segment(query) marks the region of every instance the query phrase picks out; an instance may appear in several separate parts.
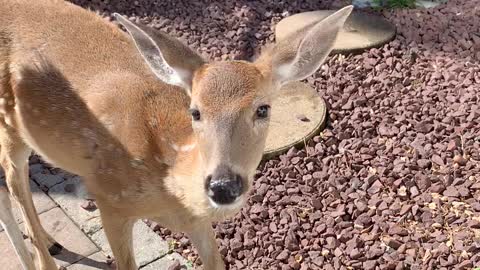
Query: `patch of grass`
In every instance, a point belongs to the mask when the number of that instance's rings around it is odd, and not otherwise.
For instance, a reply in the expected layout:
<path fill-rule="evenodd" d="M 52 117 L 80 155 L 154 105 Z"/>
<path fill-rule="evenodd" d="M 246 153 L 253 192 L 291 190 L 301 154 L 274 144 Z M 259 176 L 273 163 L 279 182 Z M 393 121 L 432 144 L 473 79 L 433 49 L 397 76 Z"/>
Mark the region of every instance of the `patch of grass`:
<path fill-rule="evenodd" d="M 166 252 L 171 253 L 175 250 L 175 249 L 178 243 L 176 240 L 169 240 L 168 242 L 167 240 L 168 247 L 168 251 Z"/>
<path fill-rule="evenodd" d="M 373 0 L 374 3 L 379 7 L 396 8 L 414 8 L 415 6 L 415 0 Z"/>
<path fill-rule="evenodd" d="M 187 260 L 185 264 L 187 267 L 187 269 L 193 269 L 193 262 L 192 262 L 189 260 Z"/>

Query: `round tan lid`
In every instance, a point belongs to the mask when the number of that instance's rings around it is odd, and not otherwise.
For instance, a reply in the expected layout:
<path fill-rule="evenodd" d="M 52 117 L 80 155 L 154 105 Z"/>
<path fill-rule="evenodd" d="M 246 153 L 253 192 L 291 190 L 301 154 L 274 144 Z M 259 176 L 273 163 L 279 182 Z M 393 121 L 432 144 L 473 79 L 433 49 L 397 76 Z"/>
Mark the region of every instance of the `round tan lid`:
<path fill-rule="evenodd" d="M 280 91 L 280 95 L 272 102 L 271 117 L 268 136 L 266 142 L 266 147 L 264 151 L 264 159 L 279 155 L 287 151 L 293 146 L 303 145 L 305 141 L 319 133 L 324 126 L 326 121 L 326 114 L 327 110 L 325 101 L 320 96 L 313 88 L 306 84 L 301 82 L 293 82 L 284 85 Z"/>
<path fill-rule="evenodd" d="M 357 51 L 380 46 L 388 42 L 394 38 L 396 33 L 395 26 L 380 16 L 353 11 L 347 20 L 343 28 L 339 33 L 331 54 Z M 320 21 L 336 11 L 334 10 L 321 10 L 295 14 L 285 18 L 278 23 L 275 30 L 276 42 L 279 42 L 287 36 L 313 22 Z"/>

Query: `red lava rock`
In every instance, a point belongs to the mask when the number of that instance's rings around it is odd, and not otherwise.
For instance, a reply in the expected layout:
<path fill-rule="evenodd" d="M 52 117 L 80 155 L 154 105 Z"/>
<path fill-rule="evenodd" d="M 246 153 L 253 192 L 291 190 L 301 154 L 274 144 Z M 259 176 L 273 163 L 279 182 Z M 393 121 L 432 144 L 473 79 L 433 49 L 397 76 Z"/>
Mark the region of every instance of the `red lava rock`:
<path fill-rule="evenodd" d="M 176 259 L 175 259 L 173 263 L 168 267 L 168 270 L 181 270 L 182 268 L 182 266 L 180 262 Z"/>
<path fill-rule="evenodd" d="M 92 200 L 84 200 L 84 201 L 81 205 L 82 208 L 88 211 L 94 211 L 98 208 L 97 207 L 94 201 Z"/>
<path fill-rule="evenodd" d="M 452 140 L 448 143 L 447 148 L 448 151 L 453 151 L 459 148 L 461 144 L 460 144 L 459 140 L 454 140 L 456 139 Z"/>
<path fill-rule="evenodd" d="M 453 161 L 457 164 L 461 166 L 465 166 L 467 163 L 467 159 L 466 159 L 461 155 L 455 155 L 453 159 Z"/>
<path fill-rule="evenodd" d="M 466 224 L 471 228 L 476 229 L 480 229 L 480 221 L 477 219 L 473 219 L 471 220 Z"/>
<path fill-rule="evenodd" d="M 394 249 L 399 249 L 402 244 L 402 242 L 394 238 L 388 238 L 387 243 L 388 246 Z"/>
<path fill-rule="evenodd" d="M 472 209 L 478 212 L 480 212 L 480 203 L 476 202 L 475 202 L 471 204 Z"/>
<path fill-rule="evenodd" d="M 374 270 L 377 265 L 377 261 L 375 260 L 368 260 L 363 263 L 363 269 L 368 270 Z"/>
<path fill-rule="evenodd" d="M 388 230 L 389 234 L 392 234 L 402 236 L 407 236 L 408 234 L 408 230 L 404 228 L 399 225 L 394 225 Z"/>
<path fill-rule="evenodd" d="M 443 160 L 440 156 L 441 155 L 433 155 L 432 158 L 432 162 L 433 162 L 438 165 L 442 166 L 444 165 L 444 161 Z"/>
<path fill-rule="evenodd" d="M 463 261 L 459 264 L 456 266 L 456 269 L 462 270 L 471 269 L 473 266 L 473 264 L 471 260 L 465 260 Z"/>
<path fill-rule="evenodd" d="M 430 191 L 434 193 L 442 193 L 445 189 L 445 185 L 442 183 L 437 183 L 433 184 L 430 188 Z"/>
<path fill-rule="evenodd" d="M 460 195 L 460 194 L 457 189 L 457 188 L 453 186 L 449 186 L 449 188 L 448 186 L 444 192 L 443 190 L 443 194 L 444 196 L 453 197 L 459 197 Z"/>
<path fill-rule="evenodd" d="M 289 230 L 285 239 L 285 244 L 287 249 L 291 251 L 294 251 L 299 250 L 299 244 L 294 232 L 290 230 L 290 232 Z"/>
<path fill-rule="evenodd" d="M 278 260 L 283 261 L 287 259 L 289 255 L 288 251 L 285 250 L 281 252 L 276 258 Z"/>
<path fill-rule="evenodd" d="M 417 163 L 420 168 L 424 169 L 430 167 L 431 163 L 430 160 L 424 159 L 420 159 L 416 161 L 418 162 Z"/>

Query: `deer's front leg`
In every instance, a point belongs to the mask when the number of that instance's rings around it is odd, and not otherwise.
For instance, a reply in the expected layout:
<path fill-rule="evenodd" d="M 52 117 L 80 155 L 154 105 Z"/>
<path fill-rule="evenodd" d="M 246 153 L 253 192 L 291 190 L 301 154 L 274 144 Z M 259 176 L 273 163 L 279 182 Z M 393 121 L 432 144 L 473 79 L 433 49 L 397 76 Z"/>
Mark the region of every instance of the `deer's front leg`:
<path fill-rule="evenodd" d="M 7 236 L 12 244 L 15 251 L 19 259 L 24 270 L 35 270 L 35 266 L 31 255 L 26 246 L 19 227 L 12 212 L 12 207 L 9 196 L 8 191 L 4 187 L 0 186 L 0 225 L 5 229 Z"/>
<path fill-rule="evenodd" d="M 193 244 L 197 249 L 203 264 L 203 270 L 224 270 L 225 266 L 224 262 L 219 252 L 217 244 L 215 240 L 215 236 L 212 227 L 211 222 L 205 221 L 195 222 L 193 226 L 189 227 L 189 229 L 185 231 L 189 237 Z"/>
<path fill-rule="evenodd" d="M 114 257 L 117 270 L 137 270 L 138 268 L 135 261 L 133 250 L 133 243 L 132 236 L 135 219 L 129 218 L 121 215 L 114 209 L 105 204 L 98 201 L 97 202 L 101 215 L 102 224 Z"/>
<path fill-rule="evenodd" d="M 206 220 L 200 220 L 188 218 L 179 214 L 175 217 L 171 216 L 169 218 L 157 217 L 151 218 L 149 219 L 175 231 L 181 231 L 187 234 L 193 244 L 197 249 L 203 264 L 203 270 L 224 270 L 225 266 L 224 262 L 219 252 L 211 222 Z"/>

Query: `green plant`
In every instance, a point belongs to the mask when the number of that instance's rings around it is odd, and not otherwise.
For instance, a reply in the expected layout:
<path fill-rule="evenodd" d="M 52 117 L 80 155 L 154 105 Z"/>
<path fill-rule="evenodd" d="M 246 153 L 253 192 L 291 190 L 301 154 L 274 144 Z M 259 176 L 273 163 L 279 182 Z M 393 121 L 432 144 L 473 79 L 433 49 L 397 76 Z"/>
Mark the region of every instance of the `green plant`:
<path fill-rule="evenodd" d="M 192 262 L 189 260 L 187 260 L 185 264 L 187 267 L 187 269 L 192 269 L 193 267 L 193 262 Z"/>
<path fill-rule="evenodd" d="M 373 0 L 373 1 L 378 7 L 397 8 L 414 8 L 415 6 L 415 0 Z"/>

